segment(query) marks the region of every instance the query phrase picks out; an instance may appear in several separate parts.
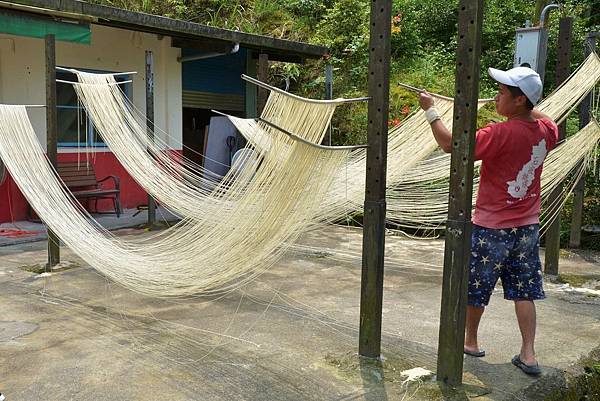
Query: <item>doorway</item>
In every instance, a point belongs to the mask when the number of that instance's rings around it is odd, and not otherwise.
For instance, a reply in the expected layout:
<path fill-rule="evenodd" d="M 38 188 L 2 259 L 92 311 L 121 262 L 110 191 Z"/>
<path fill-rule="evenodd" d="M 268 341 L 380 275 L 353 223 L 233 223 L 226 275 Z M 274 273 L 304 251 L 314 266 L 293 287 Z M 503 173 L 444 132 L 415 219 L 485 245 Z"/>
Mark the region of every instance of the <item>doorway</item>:
<path fill-rule="evenodd" d="M 205 109 L 188 107 L 184 107 L 183 110 L 183 156 L 199 165 L 204 166 L 204 156 L 206 153 L 206 147 L 208 136 L 208 131 L 211 117 L 218 116 L 209 109 Z M 223 111 L 229 115 L 242 117 L 244 113 L 237 111 Z M 243 147 L 242 138 L 238 138 L 236 149 Z"/>

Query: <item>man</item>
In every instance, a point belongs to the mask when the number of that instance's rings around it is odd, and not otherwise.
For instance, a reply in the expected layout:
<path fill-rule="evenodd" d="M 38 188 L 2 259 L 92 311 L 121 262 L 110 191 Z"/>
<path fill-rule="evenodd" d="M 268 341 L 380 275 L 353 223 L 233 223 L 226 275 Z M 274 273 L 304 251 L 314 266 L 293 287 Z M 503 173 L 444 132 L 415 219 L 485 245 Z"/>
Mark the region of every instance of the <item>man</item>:
<path fill-rule="evenodd" d="M 480 350 L 477 335 L 479 323 L 498 279 L 502 281 L 505 299 L 514 301 L 516 314 L 522 337 L 521 352 L 513 357 L 512 363 L 528 374 L 537 375 L 541 373 L 535 354 L 534 345 L 536 326 L 536 312 L 534 302 L 545 298 L 539 252 L 540 177 L 545 156 L 555 146 L 558 139 L 558 127 L 546 115 L 534 109 L 542 94 L 542 83 L 538 74 L 528 67 L 518 67 L 505 71 L 489 68 L 489 74 L 499 85 L 499 90 L 495 98 L 497 112 L 508 119 L 504 122 L 490 125 L 476 132 L 475 159 L 482 161 L 479 190 L 473 220 L 472 247 L 471 251 L 466 329 L 464 348 L 465 354 L 477 357 L 485 357 L 485 351 Z M 426 93 L 421 93 L 419 101 L 439 145 L 446 152 L 452 152 L 452 134 L 442 122 L 434 105 L 433 97 Z"/>

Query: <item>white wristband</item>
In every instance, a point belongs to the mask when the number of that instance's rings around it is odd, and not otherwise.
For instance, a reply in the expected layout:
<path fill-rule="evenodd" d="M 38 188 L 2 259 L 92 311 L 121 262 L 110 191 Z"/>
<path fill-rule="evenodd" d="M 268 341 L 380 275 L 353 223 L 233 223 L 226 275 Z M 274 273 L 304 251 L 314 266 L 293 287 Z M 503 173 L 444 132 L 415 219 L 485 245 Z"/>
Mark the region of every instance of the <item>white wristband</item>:
<path fill-rule="evenodd" d="M 425 111 L 425 116 L 429 124 L 431 124 L 435 121 L 440 119 L 440 116 L 438 110 L 434 107 L 433 106 L 431 107 Z"/>

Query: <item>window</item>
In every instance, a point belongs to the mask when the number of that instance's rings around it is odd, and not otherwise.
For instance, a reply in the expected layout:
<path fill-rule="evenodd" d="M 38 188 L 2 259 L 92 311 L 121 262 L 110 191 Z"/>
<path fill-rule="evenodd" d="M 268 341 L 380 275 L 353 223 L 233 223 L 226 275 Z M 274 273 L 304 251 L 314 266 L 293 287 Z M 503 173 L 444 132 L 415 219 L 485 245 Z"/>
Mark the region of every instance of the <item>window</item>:
<path fill-rule="evenodd" d="M 61 147 L 92 147 L 105 146 L 101 137 L 95 130 L 91 120 L 88 117 L 82 105 L 79 104 L 77 95 L 72 85 L 67 83 L 57 82 L 57 107 L 58 145 Z M 77 82 L 77 78 L 75 74 L 67 72 L 57 71 L 56 76 L 57 80 Z M 131 83 L 121 84 L 121 88 L 127 97 L 131 98 Z M 117 83 L 129 80 L 130 76 L 116 76 Z M 101 71 L 90 71 L 95 72 L 104 73 Z"/>

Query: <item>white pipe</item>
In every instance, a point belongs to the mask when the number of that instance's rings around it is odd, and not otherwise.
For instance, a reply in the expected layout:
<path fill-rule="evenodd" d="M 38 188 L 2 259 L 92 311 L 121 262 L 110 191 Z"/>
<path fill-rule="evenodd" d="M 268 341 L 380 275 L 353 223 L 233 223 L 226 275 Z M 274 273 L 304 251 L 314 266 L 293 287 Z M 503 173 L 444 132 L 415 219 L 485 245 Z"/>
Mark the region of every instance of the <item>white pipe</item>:
<path fill-rule="evenodd" d="M 68 81 L 66 80 L 61 80 L 57 79 L 56 82 L 68 84 L 79 85 L 91 85 L 89 84 L 83 84 L 79 82 Z M 111 85 L 118 85 L 132 83 L 132 80 L 127 80 L 129 81 L 121 81 L 117 82 L 114 84 L 108 84 Z M 105 85 L 103 84 L 97 84 L 100 85 Z"/>
<path fill-rule="evenodd" d="M 191 61 L 201 60 L 211 58 L 228 55 L 234 54 L 238 52 L 240 47 L 240 44 L 236 42 L 231 50 L 227 52 L 216 52 L 199 55 L 194 56 L 178 57 L 177 60 L 181 63 Z"/>
<path fill-rule="evenodd" d="M 97 74 L 100 75 L 107 75 L 120 76 L 137 74 L 137 72 L 124 72 L 120 73 L 115 73 Z M 57 65 L 56 70 L 73 73 L 75 73 L 79 70 L 74 69 L 59 67 Z"/>

